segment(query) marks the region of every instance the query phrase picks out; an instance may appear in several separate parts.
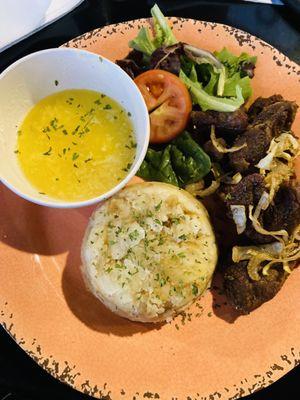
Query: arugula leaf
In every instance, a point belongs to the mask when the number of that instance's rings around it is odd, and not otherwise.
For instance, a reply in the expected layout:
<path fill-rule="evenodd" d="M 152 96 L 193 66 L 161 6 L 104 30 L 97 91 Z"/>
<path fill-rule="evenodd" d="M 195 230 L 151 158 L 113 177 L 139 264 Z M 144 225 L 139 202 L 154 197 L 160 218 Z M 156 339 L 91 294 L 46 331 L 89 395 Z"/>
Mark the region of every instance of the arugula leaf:
<path fill-rule="evenodd" d="M 203 89 L 200 86 L 198 82 L 196 83 L 189 79 L 181 69 L 179 77 L 188 88 L 191 93 L 193 97 L 201 107 L 202 111 L 211 110 L 227 112 L 232 112 L 236 110 L 244 103 L 244 99 L 242 93 L 241 87 L 238 84 L 236 87 L 236 97 L 226 98 L 213 96 L 209 94 Z"/>
<path fill-rule="evenodd" d="M 129 42 L 129 47 L 133 48 L 141 52 L 148 57 L 158 48 L 162 46 L 169 46 L 174 44 L 178 42 L 175 37 L 170 26 L 159 8 L 156 3 L 151 10 L 151 14 L 153 18 L 154 34 L 153 38 L 149 29 L 145 27 L 141 28 L 136 38 Z"/>

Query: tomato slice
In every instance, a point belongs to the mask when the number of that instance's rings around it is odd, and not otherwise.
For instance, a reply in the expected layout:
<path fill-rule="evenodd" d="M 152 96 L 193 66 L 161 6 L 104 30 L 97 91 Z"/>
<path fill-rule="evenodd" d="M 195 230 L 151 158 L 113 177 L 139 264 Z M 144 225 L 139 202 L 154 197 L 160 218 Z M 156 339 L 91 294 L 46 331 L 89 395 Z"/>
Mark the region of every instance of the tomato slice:
<path fill-rule="evenodd" d="M 135 82 L 139 88 L 143 96 L 149 112 L 151 128 L 150 133 L 150 143 L 160 143 L 167 142 L 174 138 L 182 132 L 187 125 L 190 113 L 192 109 L 192 103 L 190 95 L 186 87 L 177 76 L 167 71 L 157 69 L 146 71 L 135 78 Z"/>

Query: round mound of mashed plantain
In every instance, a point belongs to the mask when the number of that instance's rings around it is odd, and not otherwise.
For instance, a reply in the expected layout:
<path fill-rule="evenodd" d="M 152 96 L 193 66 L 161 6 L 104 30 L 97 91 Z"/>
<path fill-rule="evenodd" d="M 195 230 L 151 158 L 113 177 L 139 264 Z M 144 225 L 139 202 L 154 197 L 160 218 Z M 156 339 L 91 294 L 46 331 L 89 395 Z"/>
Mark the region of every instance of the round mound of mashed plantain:
<path fill-rule="evenodd" d="M 90 219 L 82 245 L 82 271 L 87 286 L 95 296 L 113 312 L 134 321 L 149 322 L 157 322 L 167 320 L 181 311 L 202 294 L 210 284 L 217 261 L 217 249 L 214 233 L 205 207 L 187 192 L 168 184 L 155 182 L 145 182 L 129 186 L 99 206 Z"/>

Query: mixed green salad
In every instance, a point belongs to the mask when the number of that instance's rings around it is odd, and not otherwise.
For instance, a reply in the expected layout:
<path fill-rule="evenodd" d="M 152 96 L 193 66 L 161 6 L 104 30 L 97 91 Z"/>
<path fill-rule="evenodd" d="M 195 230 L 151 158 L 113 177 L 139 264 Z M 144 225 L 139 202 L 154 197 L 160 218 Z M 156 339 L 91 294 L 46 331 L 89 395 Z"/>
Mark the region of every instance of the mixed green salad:
<path fill-rule="evenodd" d="M 215 51 L 213 54 L 205 50 L 199 49 L 191 45 L 183 44 L 183 51 L 180 57 L 180 72 L 179 77 L 187 86 L 192 96 L 194 104 L 198 104 L 204 111 L 208 110 L 225 111 L 231 112 L 239 108 L 252 93 L 251 84 L 251 80 L 257 57 L 244 53 L 237 56 L 233 54 L 225 48 L 220 51 Z M 155 4 L 151 10 L 151 14 L 153 18 L 153 29 L 154 35 L 152 36 L 149 28 L 143 27 L 141 28 L 137 37 L 129 42 L 129 47 L 143 53 L 145 64 L 149 63 L 151 57 L 156 50 L 166 46 L 163 57 L 168 58 L 168 47 L 179 43 L 178 42 L 172 30 L 158 6 Z"/>
<path fill-rule="evenodd" d="M 161 181 L 184 187 L 188 184 L 198 182 L 211 172 L 211 162 L 210 157 L 201 146 L 202 138 L 196 137 L 192 131 L 193 117 L 195 113 L 202 113 L 201 118 L 208 118 L 214 113 L 226 114 L 226 119 L 231 113 L 233 120 L 245 102 L 252 95 L 251 80 L 254 75 L 256 57 L 245 53 L 234 55 L 225 47 L 219 51 L 212 52 L 178 41 L 166 19 L 156 4 L 151 10 L 153 29 L 143 26 L 136 37 L 128 43 L 132 50 L 126 58 L 117 62 L 135 81 L 143 95 L 150 115 L 151 131 L 150 147 L 146 157 L 138 173 L 143 179 Z M 198 40 L 201 44 L 201 33 Z M 219 142 L 216 137 L 215 143 Z"/>

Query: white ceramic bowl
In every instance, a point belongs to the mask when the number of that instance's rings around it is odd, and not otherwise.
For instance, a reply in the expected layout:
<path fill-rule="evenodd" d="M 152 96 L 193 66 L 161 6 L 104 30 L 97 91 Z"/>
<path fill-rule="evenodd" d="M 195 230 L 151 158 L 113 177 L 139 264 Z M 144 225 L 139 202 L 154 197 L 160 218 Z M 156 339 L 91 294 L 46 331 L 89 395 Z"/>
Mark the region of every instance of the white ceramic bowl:
<path fill-rule="evenodd" d="M 67 208 L 85 206 L 99 202 L 111 196 L 122 188 L 134 176 L 141 164 L 146 153 L 149 141 L 150 124 L 146 105 L 140 92 L 132 80 L 122 69 L 112 62 L 98 55 L 82 50 L 67 48 L 57 48 L 41 51 L 31 54 L 17 61 L 0 74 L 0 180 L 15 193 L 28 200 L 44 206 Z M 17 131 L 27 113 L 33 105 L 43 98 L 53 93 L 68 89 L 88 89 L 101 92 L 109 96 L 118 102 L 130 113 L 137 143 L 135 159 L 127 176 L 114 188 L 102 195 L 85 201 L 74 202 L 58 200 L 38 193 L 37 189 L 32 186 L 23 173 L 19 165 L 17 156 L 14 152 L 17 141 Z"/>

